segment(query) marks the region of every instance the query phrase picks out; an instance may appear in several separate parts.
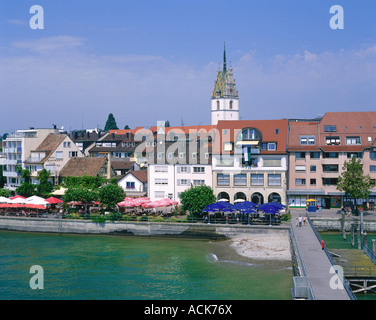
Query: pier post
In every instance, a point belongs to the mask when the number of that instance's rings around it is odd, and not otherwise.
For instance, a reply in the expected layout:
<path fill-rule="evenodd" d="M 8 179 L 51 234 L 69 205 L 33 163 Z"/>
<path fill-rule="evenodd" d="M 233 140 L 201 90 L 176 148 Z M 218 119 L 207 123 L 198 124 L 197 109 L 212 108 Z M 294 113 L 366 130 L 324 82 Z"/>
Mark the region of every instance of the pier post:
<path fill-rule="evenodd" d="M 357 231 L 358 245 L 358 249 L 361 250 L 361 238 L 360 229 L 358 226 Z"/>
<path fill-rule="evenodd" d="M 376 239 L 372 239 L 372 250 L 375 255 L 376 253 Z"/>
<path fill-rule="evenodd" d="M 354 225 L 352 222 L 351 227 L 351 244 L 353 248 L 355 244 L 354 241 L 354 228 L 355 230 Z"/>
<path fill-rule="evenodd" d="M 342 213 L 341 227 L 342 231 L 343 239 L 346 240 L 345 224 L 345 214 L 343 211 Z"/>
<path fill-rule="evenodd" d="M 367 235 L 366 231 L 364 231 L 363 236 L 363 247 L 366 246 L 368 247 Z"/>

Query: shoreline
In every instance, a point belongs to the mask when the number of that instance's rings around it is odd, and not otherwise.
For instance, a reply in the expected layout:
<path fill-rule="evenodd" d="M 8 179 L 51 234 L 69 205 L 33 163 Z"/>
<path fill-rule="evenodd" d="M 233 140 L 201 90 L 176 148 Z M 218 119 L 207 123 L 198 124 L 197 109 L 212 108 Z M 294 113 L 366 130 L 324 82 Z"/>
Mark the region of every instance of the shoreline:
<path fill-rule="evenodd" d="M 230 244 L 230 247 L 234 249 L 238 254 L 244 257 L 255 260 L 267 260 L 290 261 L 292 260 L 290 248 L 290 243 L 288 235 L 280 234 L 258 234 L 256 235 L 244 235 L 236 236 L 229 240 Z"/>

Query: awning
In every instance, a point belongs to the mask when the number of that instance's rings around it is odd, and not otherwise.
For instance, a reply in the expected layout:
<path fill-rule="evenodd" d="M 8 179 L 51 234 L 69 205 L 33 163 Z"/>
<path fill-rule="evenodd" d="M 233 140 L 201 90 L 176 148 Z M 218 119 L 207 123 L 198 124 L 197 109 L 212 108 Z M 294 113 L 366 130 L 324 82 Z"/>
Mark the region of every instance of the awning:
<path fill-rule="evenodd" d="M 259 141 L 240 141 L 236 142 L 236 145 L 258 145 L 259 143 Z"/>

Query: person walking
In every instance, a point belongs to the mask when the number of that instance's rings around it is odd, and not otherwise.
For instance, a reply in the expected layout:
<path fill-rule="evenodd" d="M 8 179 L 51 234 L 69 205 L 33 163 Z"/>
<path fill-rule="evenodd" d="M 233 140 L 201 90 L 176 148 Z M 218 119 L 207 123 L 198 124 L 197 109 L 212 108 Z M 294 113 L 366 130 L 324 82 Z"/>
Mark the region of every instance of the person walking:
<path fill-rule="evenodd" d="M 302 218 L 300 214 L 299 219 L 299 227 L 303 226 L 302 225 Z"/>

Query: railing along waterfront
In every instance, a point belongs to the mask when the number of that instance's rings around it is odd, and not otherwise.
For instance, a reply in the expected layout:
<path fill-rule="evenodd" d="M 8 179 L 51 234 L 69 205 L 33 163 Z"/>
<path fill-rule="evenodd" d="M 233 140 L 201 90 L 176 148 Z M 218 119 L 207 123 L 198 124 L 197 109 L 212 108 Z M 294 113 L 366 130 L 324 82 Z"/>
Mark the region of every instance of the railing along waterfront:
<path fill-rule="evenodd" d="M 316 300 L 316 298 L 312 285 L 308 280 L 307 271 L 303 256 L 299 245 L 296 239 L 296 235 L 294 229 L 293 223 L 291 221 L 290 236 L 290 245 L 292 249 L 292 259 L 294 274 L 297 274 L 293 278 L 293 282 L 294 286 L 291 290 L 293 299 L 302 299 L 300 298 L 311 300 Z"/>
<path fill-rule="evenodd" d="M 371 259 L 374 264 L 376 264 L 376 255 L 372 252 L 374 251 L 370 250 L 366 244 L 363 245 L 363 250 L 367 256 Z"/>
<path fill-rule="evenodd" d="M 184 217 L 170 216 L 168 217 L 144 215 L 122 215 L 118 213 L 116 214 L 85 214 L 64 214 L 62 215 L 58 213 L 47 213 L 43 212 L 37 212 L 22 214 L 19 212 L 9 212 L 5 213 L 0 211 L 0 216 L 18 217 L 22 217 L 62 219 L 70 219 L 89 220 L 105 222 L 108 221 L 131 222 L 152 222 L 175 223 L 194 223 L 217 224 L 259 225 L 268 225 L 276 226 L 281 224 L 281 219 L 274 219 L 270 220 L 266 217 L 238 219 L 221 217 L 214 218 L 210 218 Z"/>
<path fill-rule="evenodd" d="M 306 214 L 307 218 L 308 221 L 320 244 L 322 244 L 322 240 L 319 234 L 313 224 L 308 214 Z M 346 282 L 347 281 L 343 281 L 343 285 L 351 300 L 357 300 L 354 294 L 349 286 Z M 328 249 L 325 243 L 324 244 L 324 251 L 326 254 L 330 262 L 333 267 L 336 265 L 333 259 L 331 254 Z M 335 268 L 334 268 L 337 274 L 338 270 Z"/>

